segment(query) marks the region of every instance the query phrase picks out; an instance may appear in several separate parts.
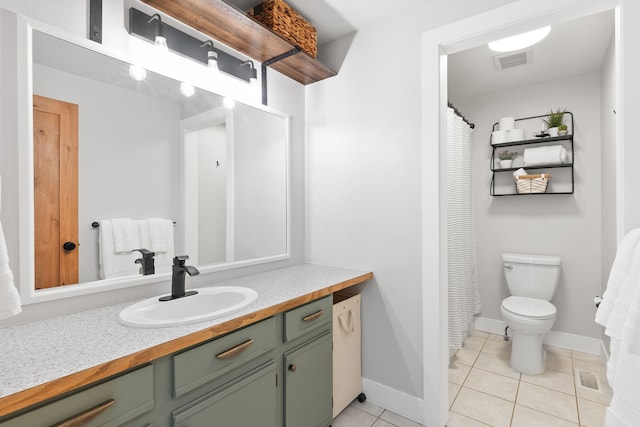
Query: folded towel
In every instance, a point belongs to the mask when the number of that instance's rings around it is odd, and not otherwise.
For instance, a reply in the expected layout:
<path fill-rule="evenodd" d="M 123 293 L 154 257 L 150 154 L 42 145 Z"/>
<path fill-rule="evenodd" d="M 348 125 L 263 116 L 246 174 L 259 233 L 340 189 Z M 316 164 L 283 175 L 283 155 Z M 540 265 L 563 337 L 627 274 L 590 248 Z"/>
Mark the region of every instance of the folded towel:
<path fill-rule="evenodd" d="M 1 222 L 0 220 L 0 319 L 7 318 L 19 314 L 21 311 L 21 301 L 17 290 L 13 281 L 13 275 L 10 269 L 8 253 L 6 246 L 6 242 Z"/>
<path fill-rule="evenodd" d="M 524 149 L 523 159 L 524 166 L 535 166 L 555 164 L 560 164 L 569 162 L 569 155 L 566 149 L 560 145 L 543 147 L 527 148 Z"/>
<path fill-rule="evenodd" d="M 99 235 L 99 249 L 100 271 L 100 278 L 102 279 L 139 274 L 139 264 L 135 264 L 135 260 L 141 256 L 138 252 L 128 252 L 116 253 L 114 246 L 115 238 L 114 240 L 113 225 L 111 220 L 100 220 Z M 132 249 L 139 249 L 137 247 Z"/>
<path fill-rule="evenodd" d="M 113 239 L 113 248 L 115 253 L 129 252 L 136 249 L 141 248 L 141 240 L 138 222 L 128 218 L 115 218 L 111 220 Z"/>

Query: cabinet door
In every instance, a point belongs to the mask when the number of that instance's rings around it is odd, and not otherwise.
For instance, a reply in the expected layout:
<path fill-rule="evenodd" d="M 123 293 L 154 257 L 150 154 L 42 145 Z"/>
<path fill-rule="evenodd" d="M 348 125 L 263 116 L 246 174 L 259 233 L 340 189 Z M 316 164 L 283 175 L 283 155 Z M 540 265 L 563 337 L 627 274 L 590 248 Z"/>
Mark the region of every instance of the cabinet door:
<path fill-rule="evenodd" d="M 276 371 L 275 362 L 271 361 L 258 367 L 226 385 L 209 393 L 173 412 L 173 427 L 182 427 L 276 427 Z"/>
<path fill-rule="evenodd" d="M 327 331 L 299 347 L 293 349 L 284 355 L 285 367 L 285 427 L 327 427 L 332 421 L 332 339 L 331 332 Z"/>

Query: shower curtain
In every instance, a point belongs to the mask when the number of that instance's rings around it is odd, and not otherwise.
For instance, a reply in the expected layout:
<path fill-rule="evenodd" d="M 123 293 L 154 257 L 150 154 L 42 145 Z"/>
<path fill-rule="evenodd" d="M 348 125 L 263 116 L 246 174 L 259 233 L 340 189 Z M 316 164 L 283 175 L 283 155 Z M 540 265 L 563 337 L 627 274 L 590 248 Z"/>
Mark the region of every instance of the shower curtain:
<path fill-rule="evenodd" d="M 474 314 L 480 313 L 480 304 L 477 274 L 476 239 L 475 226 L 474 196 L 472 186 L 471 126 L 464 121 L 452 108 L 448 108 L 447 167 L 447 201 L 448 237 L 448 333 L 449 355 L 452 356 L 462 345 L 472 324 Z"/>

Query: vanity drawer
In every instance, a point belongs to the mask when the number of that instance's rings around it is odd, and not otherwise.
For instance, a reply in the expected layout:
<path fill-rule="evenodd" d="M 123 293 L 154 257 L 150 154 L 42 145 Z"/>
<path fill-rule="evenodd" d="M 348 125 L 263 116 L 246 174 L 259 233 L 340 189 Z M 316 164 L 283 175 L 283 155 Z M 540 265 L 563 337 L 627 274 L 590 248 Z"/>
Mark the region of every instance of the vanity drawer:
<path fill-rule="evenodd" d="M 174 397 L 178 397 L 214 379 L 271 350 L 275 347 L 276 335 L 275 318 L 270 318 L 263 321 L 183 352 L 173 356 L 174 378 Z"/>
<path fill-rule="evenodd" d="M 328 296 L 312 302 L 289 311 L 285 312 L 284 316 L 285 342 L 289 342 L 314 330 L 331 324 L 332 318 L 332 309 L 333 301 L 332 296 Z"/>
<path fill-rule="evenodd" d="M 153 367 L 150 365 L 118 377 L 39 408 L 0 424 L 3 427 L 18 427 L 77 426 L 90 427 L 94 426 L 109 427 L 121 426 L 128 421 L 153 409 L 154 401 Z"/>

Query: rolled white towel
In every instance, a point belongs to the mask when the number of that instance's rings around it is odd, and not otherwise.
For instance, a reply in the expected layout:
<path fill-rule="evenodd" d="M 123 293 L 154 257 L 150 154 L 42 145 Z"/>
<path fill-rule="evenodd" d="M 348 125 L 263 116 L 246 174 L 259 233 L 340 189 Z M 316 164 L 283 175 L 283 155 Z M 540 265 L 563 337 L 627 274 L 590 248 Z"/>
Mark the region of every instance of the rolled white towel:
<path fill-rule="evenodd" d="M 560 145 L 555 145 L 553 146 L 529 148 L 524 149 L 523 160 L 525 166 L 534 166 L 569 163 L 569 155 L 566 149 Z"/>

